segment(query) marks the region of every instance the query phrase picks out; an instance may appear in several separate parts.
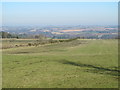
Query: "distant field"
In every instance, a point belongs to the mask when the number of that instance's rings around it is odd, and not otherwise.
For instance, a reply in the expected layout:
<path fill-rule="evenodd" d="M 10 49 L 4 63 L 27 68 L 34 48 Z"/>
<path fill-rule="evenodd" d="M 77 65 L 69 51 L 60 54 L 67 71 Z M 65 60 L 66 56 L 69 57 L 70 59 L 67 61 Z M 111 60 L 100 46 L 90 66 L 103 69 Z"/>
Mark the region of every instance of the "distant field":
<path fill-rule="evenodd" d="M 3 49 L 3 88 L 117 88 L 118 86 L 118 41 L 116 40 L 73 40 L 75 41 L 58 43 L 35 47 L 36 46 L 26 47 L 11 48 Z M 8 43 L 12 45 L 24 43 L 25 44 L 29 42 L 34 42 L 34 40 L 29 41 L 21 40 L 18 43 L 17 41 L 10 43 L 12 42 L 3 41 L 3 45 L 7 45 Z"/>
<path fill-rule="evenodd" d="M 75 29 L 71 30 L 61 30 L 61 32 L 70 32 L 81 31 L 86 30 L 84 29 L 73 30 Z"/>

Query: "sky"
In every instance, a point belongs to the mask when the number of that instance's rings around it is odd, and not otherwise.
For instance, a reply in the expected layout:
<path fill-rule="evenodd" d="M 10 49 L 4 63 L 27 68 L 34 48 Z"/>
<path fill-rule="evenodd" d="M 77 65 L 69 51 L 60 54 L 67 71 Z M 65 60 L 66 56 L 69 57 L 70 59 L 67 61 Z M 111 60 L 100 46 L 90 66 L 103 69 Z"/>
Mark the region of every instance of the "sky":
<path fill-rule="evenodd" d="M 3 2 L 2 5 L 2 24 L 5 25 L 117 25 L 118 21 L 118 3 L 116 2 Z"/>
<path fill-rule="evenodd" d="M 3 2 L 119 2 L 119 0 L 0 0 Z"/>

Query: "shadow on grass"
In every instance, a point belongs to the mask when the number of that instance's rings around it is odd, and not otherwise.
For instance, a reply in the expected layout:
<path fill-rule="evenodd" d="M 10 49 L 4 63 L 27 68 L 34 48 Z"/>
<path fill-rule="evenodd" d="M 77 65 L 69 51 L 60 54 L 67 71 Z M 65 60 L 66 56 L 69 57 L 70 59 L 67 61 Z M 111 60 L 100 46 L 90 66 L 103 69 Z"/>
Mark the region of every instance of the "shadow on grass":
<path fill-rule="evenodd" d="M 120 76 L 119 74 L 120 72 L 120 70 L 116 70 L 119 68 L 110 69 L 108 68 L 100 67 L 92 65 L 79 63 L 72 62 L 72 61 L 63 60 L 59 62 L 61 62 L 61 63 L 70 65 L 82 67 L 87 67 L 92 69 L 87 69 L 86 72 L 90 72 L 103 74 L 107 74 L 111 75 L 116 76 Z"/>

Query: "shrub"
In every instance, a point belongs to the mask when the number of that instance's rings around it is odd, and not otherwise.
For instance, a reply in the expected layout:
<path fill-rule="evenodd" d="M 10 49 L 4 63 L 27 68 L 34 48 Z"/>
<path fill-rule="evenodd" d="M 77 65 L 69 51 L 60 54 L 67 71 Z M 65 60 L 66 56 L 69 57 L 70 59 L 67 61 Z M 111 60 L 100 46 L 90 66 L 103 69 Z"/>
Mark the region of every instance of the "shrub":
<path fill-rule="evenodd" d="M 32 46 L 32 44 L 30 43 L 28 43 L 28 46 Z"/>

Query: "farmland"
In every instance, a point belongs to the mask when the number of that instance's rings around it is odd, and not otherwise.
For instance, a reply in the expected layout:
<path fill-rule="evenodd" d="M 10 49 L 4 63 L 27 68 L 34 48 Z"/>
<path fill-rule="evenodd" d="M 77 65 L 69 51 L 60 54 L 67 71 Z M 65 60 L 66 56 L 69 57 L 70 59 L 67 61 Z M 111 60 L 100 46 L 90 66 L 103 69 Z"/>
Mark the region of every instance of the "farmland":
<path fill-rule="evenodd" d="M 118 41 L 114 39 L 108 40 L 96 40 L 81 39 L 77 40 L 74 40 L 70 42 L 64 42 L 49 44 L 37 46 L 28 46 L 14 47 L 15 45 L 26 44 L 29 42 L 36 42 L 33 40 L 20 40 L 18 41 L 16 40 L 9 42 L 9 40 L 3 41 L 3 47 L 5 47 L 2 51 L 3 55 L 2 56 L 3 60 L 2 58 L 3 65 L 2 63 L 3 69 L 2 67 L 3 73 L 3 88 L 118 88 Z M 14 45 L 10 48 L 9 45 Z"/>

